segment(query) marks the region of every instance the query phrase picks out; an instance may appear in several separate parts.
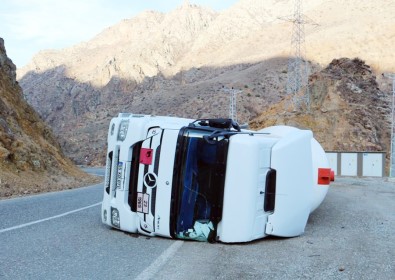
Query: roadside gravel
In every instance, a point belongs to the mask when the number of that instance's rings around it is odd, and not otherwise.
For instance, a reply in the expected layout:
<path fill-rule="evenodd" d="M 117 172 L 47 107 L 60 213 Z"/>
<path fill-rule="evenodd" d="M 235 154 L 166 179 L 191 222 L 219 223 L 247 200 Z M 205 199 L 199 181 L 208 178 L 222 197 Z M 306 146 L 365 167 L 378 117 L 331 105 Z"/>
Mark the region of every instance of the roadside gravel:
<path fill-rule="evenodd" d="M 332 185 L 324 202 L 310 217 L 304 235 L 294 238 L 266 238 L 255 242 L 244 244 L 210 244 L 194 242 L 186 242 L 169 262 L 161 268 L 157 275 L 158 279 L 226 279 L 376 279 L 395 279 L 395 183 L 385 178 L 353 178 L 339 177 Z"/>

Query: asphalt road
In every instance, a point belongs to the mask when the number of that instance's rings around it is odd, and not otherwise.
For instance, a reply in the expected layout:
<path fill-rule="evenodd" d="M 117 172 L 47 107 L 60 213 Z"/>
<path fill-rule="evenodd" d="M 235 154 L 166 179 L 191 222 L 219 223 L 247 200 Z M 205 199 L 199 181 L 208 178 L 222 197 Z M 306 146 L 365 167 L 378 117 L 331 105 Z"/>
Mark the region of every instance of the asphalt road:
<path fill-rule="evenodd" d="M 102 198 L 102 185 L 0 201 L 0 279 L 204 279 L 395 279 L 395 183 L 381 179 L 366 179 L 338 178 L 331 188 L 323 204 L 311 215 L 304 235 L 294 238 L 267 238 L 247 244 L 214 244 L 179 241 L 126 234 L 103 225 L 100 220 L 100 202 Z M 100 170 L 88 170 L 93 173 L 104 172 Z"/>

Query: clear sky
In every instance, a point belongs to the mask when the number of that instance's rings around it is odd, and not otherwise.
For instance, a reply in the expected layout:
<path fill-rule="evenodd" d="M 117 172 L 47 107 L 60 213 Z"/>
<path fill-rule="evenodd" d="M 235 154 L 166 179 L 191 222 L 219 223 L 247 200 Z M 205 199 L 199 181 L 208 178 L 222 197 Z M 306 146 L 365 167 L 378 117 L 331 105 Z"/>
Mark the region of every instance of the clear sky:
<path fill-rule="evenodd" d="M 1 0 L 0 7 L 0 37 L 4 39 L 8 57 L 12 59 L 18 68 L 24 66 L 38 51 L 46 49 L 58 49 L 71 46 L 83 41 L 87 41 L 106 28 L 126 18 L 130 18 L 145 10 L 154 10 L 164 12 L 170 11 L 183 4 L 184 0 Z M 226 9 L 239 0 L 191 0 L 188 2 L 211 8 L 218 11 Z"/>

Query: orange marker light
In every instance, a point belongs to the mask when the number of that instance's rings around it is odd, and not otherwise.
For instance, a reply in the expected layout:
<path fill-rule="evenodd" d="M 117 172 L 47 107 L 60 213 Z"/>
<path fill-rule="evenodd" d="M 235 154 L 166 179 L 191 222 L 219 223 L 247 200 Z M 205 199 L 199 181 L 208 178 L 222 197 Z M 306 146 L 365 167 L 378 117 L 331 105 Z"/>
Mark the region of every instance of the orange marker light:
<path fill-rule="evenodd" d="M 335 174 L 333 170 L 331 170 L 331 180 L 332 182 L 335 181 Z"/>
<path fill-rule="evenodd" d="M 332 178 L 332 170 L 329 168 L 318 168 L 318 184 L 321 185 L 329 185 Z"/>

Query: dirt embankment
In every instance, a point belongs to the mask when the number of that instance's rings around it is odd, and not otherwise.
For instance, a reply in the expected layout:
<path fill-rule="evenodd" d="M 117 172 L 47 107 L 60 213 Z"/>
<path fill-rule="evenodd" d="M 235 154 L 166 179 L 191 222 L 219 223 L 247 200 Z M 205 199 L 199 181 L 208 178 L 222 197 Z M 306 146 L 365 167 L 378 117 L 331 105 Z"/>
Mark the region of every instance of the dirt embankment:
<path fill-rule="evenodd" d="M 21 88 L 16 80 L 15 66 L 9 58 L 7 57 L 3 39 L 0 37 L 0 198 L 13 196 L 75 187 L 99 181 L 98 178 L 93 177 L 84 173 L 67 158 L 63 154 L 57 141 L 51 130 L 25 100 Z"/>

